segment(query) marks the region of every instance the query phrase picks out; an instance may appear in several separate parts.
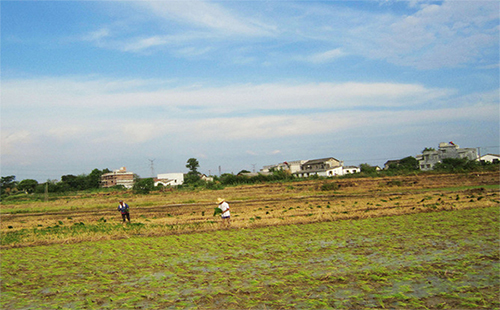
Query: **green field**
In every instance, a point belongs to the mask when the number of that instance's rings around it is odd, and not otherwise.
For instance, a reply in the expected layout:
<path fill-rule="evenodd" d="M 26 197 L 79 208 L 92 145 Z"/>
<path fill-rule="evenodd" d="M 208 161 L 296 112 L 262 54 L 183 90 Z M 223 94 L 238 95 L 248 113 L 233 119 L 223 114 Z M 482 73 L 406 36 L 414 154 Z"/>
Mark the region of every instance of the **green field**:
<path fill-rule="evenodd" d="M 499 226 L 499 207 L 486 208 L 426 213 L 387 217 L 246 229 L 235 229 L 156 237 L 133 235 L 128 239 L 6 249 L 2 250 L 1 268 L 1 309 L 262 309 L 307 308 L 362 309 L 366 308 L 439 309 L 500 309 Z"/>

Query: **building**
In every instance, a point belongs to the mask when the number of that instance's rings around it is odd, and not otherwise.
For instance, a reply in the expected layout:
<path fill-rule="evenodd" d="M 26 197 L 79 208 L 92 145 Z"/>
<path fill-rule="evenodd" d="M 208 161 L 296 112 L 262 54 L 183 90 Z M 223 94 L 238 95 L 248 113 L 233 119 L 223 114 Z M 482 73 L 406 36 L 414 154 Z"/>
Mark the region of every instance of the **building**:
<path fill-rule="evenodd" d="M 481 156 L 478 160 L 482 162 L 499 163 L 500 161 L 500 155 L 494 154 L 488 154 Z"/>
<path fill-rule="evenodd" d="M 156 179 L 155 177 L 154 181 L 154 185 L 157 186 L 161 184 L 161 185 L 166 186 L 173 186 L 182 185 L 184 181 L 184 174 L 182 173 L 166 173 L 164 174 L 158 174 Z"/>
<path fill-rule="evenodd" d="M 401 160 L 388 160 L 384 165 L 384 170 L 388 170 L 391 166 L 391 165 L 395 166 L 399 165 L 399 164 Z"/>
<path fill-rule="evenodd" d="M 332 157 L 329 158 L 324 158 L 320 159 L 308 160 L 302 163 L 299 170 L 292 173 L 294 175 L 300 177 L 309 177 L 314 175 L 327 177 L 331 176 L 342 175 L 343 171 L 342 167 L 344 163 Z"/>
<path fill-rule="evenodd" d="M 449 158 L 464 159 L 473 160 L 477 160 L 478 157 L 476 148 L 461 148 L 453 142 L 445 143 L 443 142 L 439 144 L 439 150 L 431 150 L 425 151 L 420 155 L 416 157 L 419 163 L 419 168 L 425 171 L 432 170 L 437 163 L 441 163 L 443 159 Z"/>
<path fill-rule="evenodd" d="M 343 169 L 343 175 L 350 174 L 359 173 L 361 172 L 360 167 L 354 166 L 344 166 Z"/>
<path fill-rule="evenodd" d="M 327 158 L 308 160 L 300 160 L 285 162 L 273 165 L 264 166 L 260 172 L 263 174 L 267 174 L 273 171 L 278 171 L 280 170 L 287 171 L 291 174 L 297 177 L 309 177 L 314 175 L 326 177 L 340 176 L 342 175 L 360 172 L 360 168 L 353 166 L 344 166 L 342 161 L 340 161 L 332 157 Z"/>
<path fill-rule="evenodd" d="M 128 189 L 133 187 L 134 183 L 134 172 L 127 172 L 126 167 L 121 167 L 121 168 L 112 172 L 101 175 L 101 186 L 106 188 L 116 186 L 123 186 Z"/>
<path fill-rule="evenodd" d="M 210 176 L 208 176 L 205 174 L 200 174 L 200 179 L 207 182 L 213 182 L 214 180 L 214 178 Z"/>
<path fill-rule="evenodd" d="M 301 166 L 308 160 L 299 160 L 295 161 L 285 162 L 273 165 L 264 166 L 261 170 L 262 173 L 270 173 L 268 172 L 283 170 L 288 171 L 293 174 L 301 170 Z"/>

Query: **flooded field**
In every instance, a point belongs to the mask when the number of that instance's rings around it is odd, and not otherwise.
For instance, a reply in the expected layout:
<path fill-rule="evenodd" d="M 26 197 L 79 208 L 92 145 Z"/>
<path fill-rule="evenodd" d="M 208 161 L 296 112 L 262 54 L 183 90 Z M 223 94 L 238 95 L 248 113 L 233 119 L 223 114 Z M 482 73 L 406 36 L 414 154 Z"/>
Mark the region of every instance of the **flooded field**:
<path fill-rule="evenodd" d="M 6 249 L 2 250 L 2 292 L 0 305 L 4 309 L 280 309 L 328 308 L 341 309 L 380 308 L 421 309 L 499 309 L 500 287 L 499 248 L 499 207 L 490 207 L 373 218 L 306 224 L 234 229 L 157 237 L 135 237 L 127 239 Z"/>
<path fill-rule="evenodd" d="M 230 187 L 219 190 L 176 191 L 171 190 L 144 195 L 134 195 L 130 192 L 81 194 L 55 198 L 46 202 L 29 200 L 1 205 L 1 286 L 0 305 L 2 309 L 323 309 L 381 309 L 500 309 L 499 225 L 500 199 L 498 172 L 481 174 L 423 175 L 390 178 L 334 179 Z M 232 222 L 230 227 L 221 227 L 219 217 L 212 215 L 217 197 L 225 197 L 231 205 Z M 116 209 L 118 199 L 125 199 L 131 206 L 132 223 L 123 225 Z"/>

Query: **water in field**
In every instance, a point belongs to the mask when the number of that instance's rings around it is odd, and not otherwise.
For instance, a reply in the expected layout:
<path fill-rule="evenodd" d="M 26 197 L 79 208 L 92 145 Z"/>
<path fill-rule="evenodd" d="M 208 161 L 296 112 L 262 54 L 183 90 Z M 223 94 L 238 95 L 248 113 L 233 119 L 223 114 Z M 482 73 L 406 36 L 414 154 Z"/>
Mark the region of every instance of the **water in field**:
<path fill-rule="evenodd" d="M 495 207 L 447 212 L 441 212 L 372 219 L 249 229 L 223 230 L 214 232 L 152 238 L 135 237 L 126 240 L 93 242 L 3 250 L 2 255 L 2 286 L 1 305 L 3 309 L 29 309 L 52 308 L 73 309 L 116 309 L 133 308 L 156 309 L 197 308 L 209 309 L 284 308 L 403 308 L 407 309 L 430 308 L 499 309 L 499 209 Z"/>

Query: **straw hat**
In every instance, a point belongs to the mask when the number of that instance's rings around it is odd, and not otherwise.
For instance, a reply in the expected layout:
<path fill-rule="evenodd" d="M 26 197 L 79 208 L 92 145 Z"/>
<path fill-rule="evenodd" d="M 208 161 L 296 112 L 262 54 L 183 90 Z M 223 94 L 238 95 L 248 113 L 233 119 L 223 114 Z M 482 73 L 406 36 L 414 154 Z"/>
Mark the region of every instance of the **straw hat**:
<path fill-rule="evenodd" d="M 217 198 L 217 203 L 220 204 L 224 202 L 226 200 L 223 198 Z"/>

